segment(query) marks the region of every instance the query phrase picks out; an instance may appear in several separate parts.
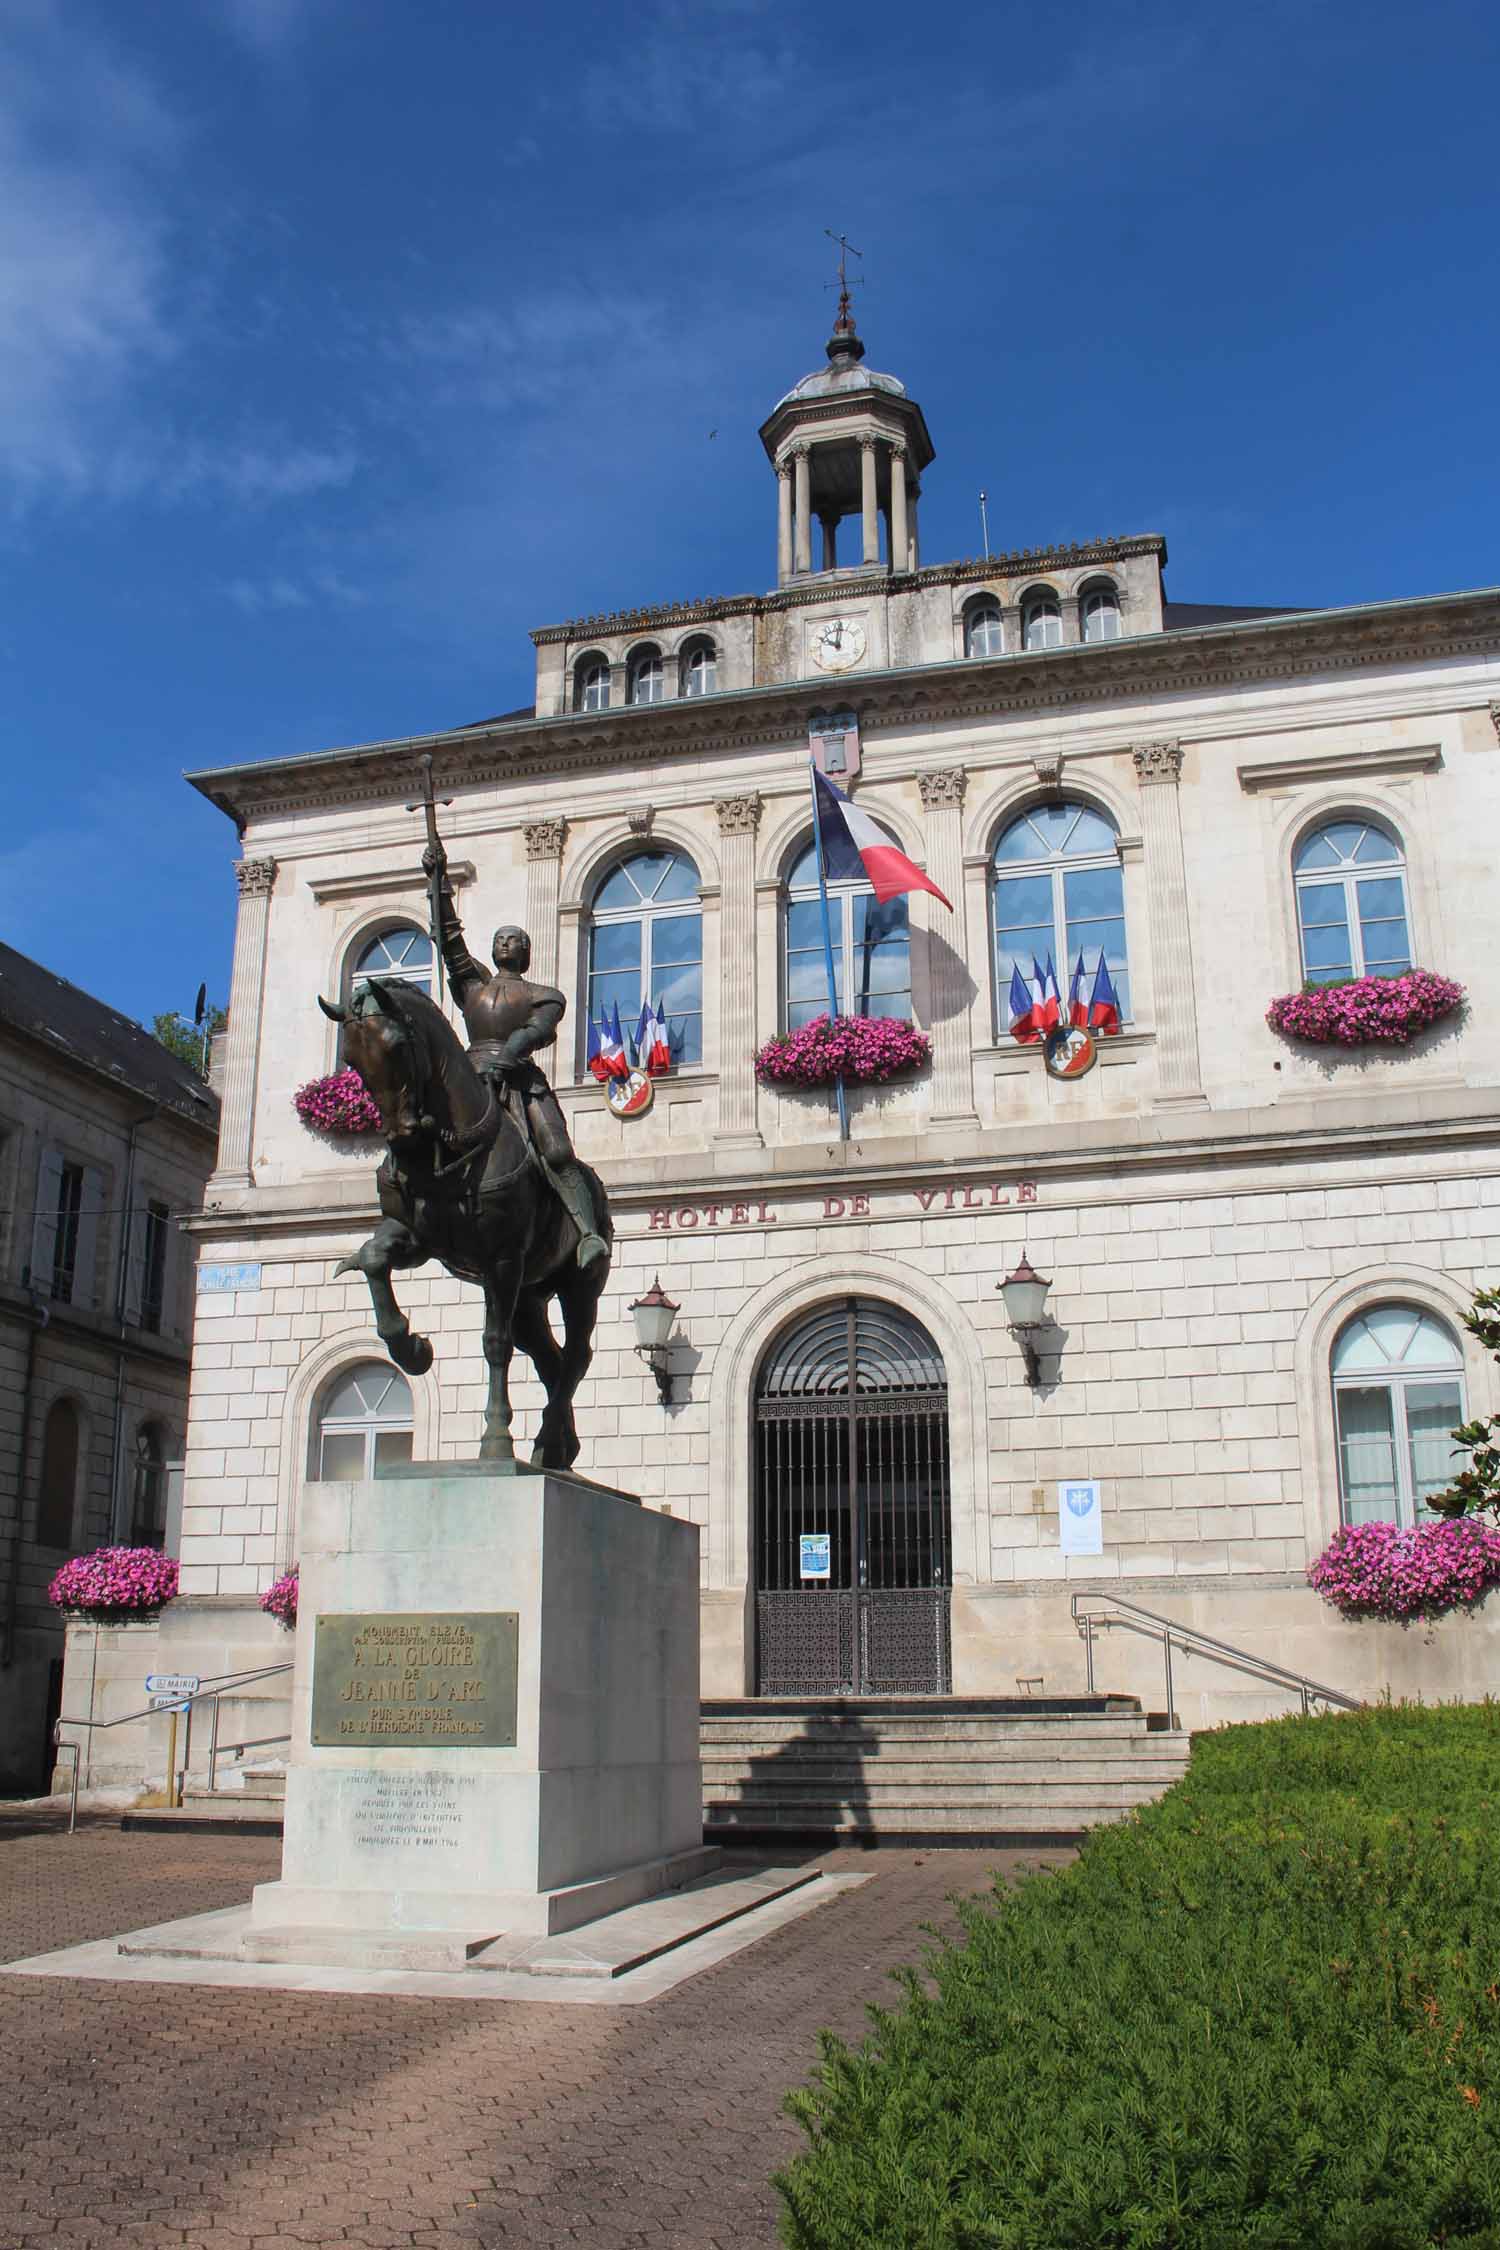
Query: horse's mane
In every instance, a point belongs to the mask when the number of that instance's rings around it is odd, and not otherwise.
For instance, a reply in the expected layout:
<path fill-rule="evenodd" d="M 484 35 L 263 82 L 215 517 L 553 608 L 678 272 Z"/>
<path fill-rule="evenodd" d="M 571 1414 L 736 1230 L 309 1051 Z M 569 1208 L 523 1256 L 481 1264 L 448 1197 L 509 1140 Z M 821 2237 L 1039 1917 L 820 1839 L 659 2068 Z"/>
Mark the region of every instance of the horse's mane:
<path fill-rule="evenodd" d="M 377 998 L 381 1012 L 395 1018 L 414 1039 L 428 1083 L 441 1083 L 457 1123 L 459 1110 L 467 1108 L 476 1116 L 487 1110 L 489 1094 L 451 1023 L 427 993 L 410 982 L 373 975 L 360 980 Z"/>

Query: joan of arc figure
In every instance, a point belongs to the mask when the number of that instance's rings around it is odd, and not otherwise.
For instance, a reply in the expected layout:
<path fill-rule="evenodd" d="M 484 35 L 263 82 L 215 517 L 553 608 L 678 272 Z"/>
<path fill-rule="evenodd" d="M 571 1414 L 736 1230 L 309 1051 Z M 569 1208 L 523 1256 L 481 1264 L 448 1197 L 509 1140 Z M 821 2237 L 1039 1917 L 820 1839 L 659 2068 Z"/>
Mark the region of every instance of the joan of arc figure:
<path fill-rule="evenodd" d="M 441 952 L 451 988 L 464 1016 L 471 1062 L 502 1099 L 511 1098 L 521 1104 L 538 1157 L 579 1231 L 578 1266 L 585 1270 L 609 1254 L 607 1244 L 597 1232 L 593 1199 L 573 1149 L 562 1111 L 548 1080 L 533 1058 L 537 1052 L 553 1044 L 567 1007 L 561 990 L 528 980 L 532 944 L 526 930 L 508 925 L 495 930 L 492 943 L 493 972 L 469 953 L 446 873 L 446 853 L 440 843 L 426 850 L 422 864 L 429 877 L 437 876 Z"/>

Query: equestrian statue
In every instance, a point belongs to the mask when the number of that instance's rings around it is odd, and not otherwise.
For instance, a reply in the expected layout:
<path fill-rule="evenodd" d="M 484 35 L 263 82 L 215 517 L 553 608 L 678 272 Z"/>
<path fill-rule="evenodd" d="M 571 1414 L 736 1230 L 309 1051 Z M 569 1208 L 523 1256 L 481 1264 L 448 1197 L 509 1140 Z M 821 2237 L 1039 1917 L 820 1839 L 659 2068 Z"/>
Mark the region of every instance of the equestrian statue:
<path fill-rule="evenodd" d="M 532 946 L 525 930 L 507 925 L 494 932 L 491 971 L 469 953 L 447 875 L 447 858 L 437 830 L 430 757 L 422 759 L 428 842 L 422 864 L 428 879 L 432 937 L 469 1033 L 467 1052 L 439 1006 L 414 984 L 373 974 L 356 984 L 347 1009 L 318 998 L 323 1011 L 343 1026 L 345 1055 L 378 1108 L 389 1150 L 376 1175 L 382 1220 L 367 1241 L 335 1270 L 361 1270 L 369 1282 L 378 1332 L 395 1364 L 411 1374 L 425 1373 L 434 1360 L 430 1340 L 413 1332 L 394 1295 L 391 1273 L 437 1259 L 452 1276 L 482 1285 L 485 1304 L 483 1347 L 490 1377 L 479 1460 L 502 1474 L 515 1466 L 508 1370 L 517 1345 L 531 1358 L 547 1398 L 531 1460 L 537 1468 L 568 1469 L 579 1453 L 572 1401 L 590 1362 L 597 1307 L 610 1270 L 612 1227 L 603 1183 L 573 1152 L 561 1108 L 534 1056 L 554 1042 L 567 1005 L 560 990 L 528 980 Z M 563 1337 L 555 1337 L 547 1308 L 557 1300 Z"/>

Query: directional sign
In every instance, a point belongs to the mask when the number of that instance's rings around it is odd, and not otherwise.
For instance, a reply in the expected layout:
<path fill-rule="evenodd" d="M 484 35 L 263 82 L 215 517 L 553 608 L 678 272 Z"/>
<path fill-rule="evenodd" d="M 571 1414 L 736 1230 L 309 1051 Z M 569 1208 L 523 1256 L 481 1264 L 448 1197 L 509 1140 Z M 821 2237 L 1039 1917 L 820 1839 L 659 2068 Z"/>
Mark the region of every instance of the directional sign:
<path fill-rule="evenodd" d="M 146 1676 L 145 1689 L 149 1695 L 166 1695 L 174 1699 L 196 1694 L 200 1686 L 200 1675 L 154 1673 Z"/>
<path fill-rule="evenodd" d="M 153 1711 L 187 1711 L 190 1707 L 190 1700 L 167 1694 L 154 1694 L 149 1697 L 149 1708 Z"/>

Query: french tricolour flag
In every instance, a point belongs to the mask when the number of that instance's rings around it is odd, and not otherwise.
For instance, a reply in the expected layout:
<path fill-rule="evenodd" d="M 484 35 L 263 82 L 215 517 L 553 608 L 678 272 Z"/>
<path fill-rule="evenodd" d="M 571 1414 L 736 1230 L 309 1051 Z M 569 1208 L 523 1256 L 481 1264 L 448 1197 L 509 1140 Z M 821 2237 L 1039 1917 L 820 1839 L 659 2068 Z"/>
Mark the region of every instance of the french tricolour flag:
<path fill-rule="evenodd" d="M 1103 950 L 1101 950 L 1088 1011 L 1088 1027 L 1107 1035 L 1118 1033 L 1121 1027 L 1119 997 L 1108 970 Z"/>
<path fill-rule="evenodd" d="M 1060 991 L 1052 958 L 1049 954 L 1045 968 L 1033 957 L 1034 1023 L 1039 1033 L 1049 1032 L 1060 1024 L 1063 1012 Z"/>
<path fill-rule="evenodd" d="M 671 1070 L 670 1035 L 660 1000 L 653 1007 L 649 998 L 644 1001 L 634 1037 L 639 1067 L 649 1075 L 659 1075 Z"/>
<path fill-rule="evenodd" d="M 1084 995 L 1083 988 L 1087 975 L 1084 957 L 1081 950 L 1071 978 L 1067 1017 L 1069 1027 L 1086 1028 L 1089 1020 L 1089 1004 Z"/>
<path fill-rule="evenodd" d="M 882 829 L 814 766 L 814 790 L 826 877 L 831 881 L 868 879 L 879 903 L 914 890 L 927 891 L 952 911 L 952 903 L 920 868 L 894 845 Z"/>
<path fill-rule="evenodd" d="M 586 1054 L 586 1066 L 601 1084 L 612 1074 L 605 1064 L 603 1044 L 600 1031 L 590 1010 L 587 1021 Z"/>
<path fill-rule="evenodd" d="M 1042 1037 L 1036 1022 L 1036 1000 L 1020 970 L 1019 963 L 1013 963 L 1009 992 L 1010 1033 L 1020 1043 L 1035 1043 Z"/>
<path fill-rule="evenodd" d="M 618 1006 L 616 1002 L 612 1025 L 608 1017 L 602 1016 L 597 1026 L 590 1013 L 587 1036 L 587 1067 L 601 1083 L 611 1078 L 625 1078 L 629 1076 L 630 1066 L 619 1024 Z"/>

